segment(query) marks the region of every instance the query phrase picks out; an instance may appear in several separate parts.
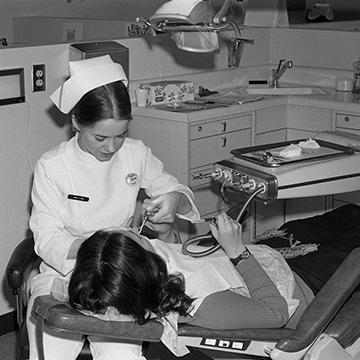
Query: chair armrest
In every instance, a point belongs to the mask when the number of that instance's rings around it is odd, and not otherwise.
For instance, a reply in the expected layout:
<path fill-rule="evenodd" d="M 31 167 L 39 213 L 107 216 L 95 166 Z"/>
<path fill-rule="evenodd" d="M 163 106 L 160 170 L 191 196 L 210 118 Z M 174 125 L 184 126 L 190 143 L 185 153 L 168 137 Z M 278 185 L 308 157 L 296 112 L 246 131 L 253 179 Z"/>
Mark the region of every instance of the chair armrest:
<path fill-rule="evenodd" d="M 335 272 L 322 288 L 304 312 L 296 328 L 289 337 L 280 340 L 275 347 L 285 352 L 296 352 L 307 347 L 325 330 L 327 326 L 335 316 L 353 292 L 356 287 L 360 282 L 360 248 L 356 248 L 348 255 Z"/>
<path fill-rule="evenodd" d="M 193 337 L 214 338 L 226 340 L 241 341 L 239 340 L 277 342 L 281 339 L 288 337 L 293 333 L 293 329 L 287 328 L 268 328 L 246 329 L 234 329 L 222 330 L 205 328 L 197 326 L 186 324 L 179 324 L 178 335 L 185 337 Z"/>
<path fill-rule="evenodd" d="M 30 272 L 33 268 L 39 264 L 40 260 L 36 253 L 34 251 L 34 242 L 32 237 L 30 236 L 19 243 L 13 252 L 11 256 L 8 264 L 6 268 L 6 272 L 7 280 L 9 286 L 12 290 L 15 295 L 17 294 L 22 286 L 27 280 Z"/>
<path fill-rule="evenodd" d="M 52 295 L 44 295 L 36 298 L 31 313 L 32 319 L 38 323 L 43 322 L 44 326 L 60 332 L 65 332 L 75 334 L 99 336 L 109 338 L 126 340 L 130 340 L 156 342 L 160 341 L 163 330 L 163 325 L 155 319 L 151 320 L 143 325 L 139 325 L 136 321 L 106 321 L 93 316 L 86 315 L 74 309 L 66 302 L 57 301 Z"/>
<path fill-rule="evenodd" d="M 333 338 L 335 338 L 340 345 L 345 348 L 351 345 L 358 339 L 360 332 L 360 291 L 357 291 L 352 294 L 350 299 L 344 305 L 339 312 L 326 329 L 325 333 Z"/>

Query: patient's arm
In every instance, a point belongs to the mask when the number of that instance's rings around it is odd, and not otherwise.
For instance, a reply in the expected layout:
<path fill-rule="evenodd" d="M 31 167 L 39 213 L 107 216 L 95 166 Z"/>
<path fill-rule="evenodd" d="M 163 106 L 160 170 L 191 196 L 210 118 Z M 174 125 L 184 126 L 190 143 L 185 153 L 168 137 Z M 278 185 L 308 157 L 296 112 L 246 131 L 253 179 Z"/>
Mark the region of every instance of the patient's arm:
<path fill-rule="evenodd" d="M 284 326 L 288 320 L 288 308 L 285 300 L 280 294 L 274 284 L 252 255 L 247 259 L 240 262 L 236 268 L 243 277 L 250 291 L 251 297 L 246 297 L 229 290 L 215 293 L 206 297 L 192 319 L 188 317 L 179 321 L 194 325 L 214 329 L 227 329 L 276 328 Z"/>
<path fill-rule="evenodd" d="M 251 297 L 241 295 L 232 291 L 224 291 L 209 295 L 202 303 L 192 320 L 187 319 L 185 322 L 195 325 L 216 329 L 265 328 L 280 327 L 286 324 L 288 320 L 288 309 L 286 301 L 281 295 L 275 285 L 254 257 L 252 256 L 242 260 L 235 267 L 244 280 L 250 293 Z M 211 225 L 212 233 L 221 245 L 229 258 L 235 258 L 245 250 L 246 248 L 242 241 L 241 230 L 241 225 L 237 222 L 231 219 L 225 214 L 220 214 L 217 218 L 217 226 Z"/>

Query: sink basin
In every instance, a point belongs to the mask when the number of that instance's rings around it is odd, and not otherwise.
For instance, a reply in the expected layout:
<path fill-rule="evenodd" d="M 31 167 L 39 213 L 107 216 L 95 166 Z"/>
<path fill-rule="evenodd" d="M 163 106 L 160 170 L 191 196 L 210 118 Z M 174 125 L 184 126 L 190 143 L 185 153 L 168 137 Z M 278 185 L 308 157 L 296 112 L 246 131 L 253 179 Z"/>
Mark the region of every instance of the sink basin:
<path fill-rule="evenodd" d="M 286 87 L 272 88 L 266 87 L 268 88 L 250 88 L 246 89 L 246 90 L 248 94 L 269 95 L 325 95 L 326 93 L 325 91 L 320 88 L 316 87 Z"/>

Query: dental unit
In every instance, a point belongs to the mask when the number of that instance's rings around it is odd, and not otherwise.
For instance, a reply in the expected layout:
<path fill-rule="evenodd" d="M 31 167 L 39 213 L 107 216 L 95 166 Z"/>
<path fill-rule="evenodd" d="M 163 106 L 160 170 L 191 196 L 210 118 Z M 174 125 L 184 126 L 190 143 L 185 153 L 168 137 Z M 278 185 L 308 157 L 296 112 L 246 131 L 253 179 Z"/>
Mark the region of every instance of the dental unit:
<path fill-rule="evenodd" d="M 265 203 L 273 200 L 281 199 L 307 197 L 343 193 L 360 190 L 360 158 L 359 153 L 360 137 L 349 133 L 324 131 L 313 138 L 320 144 L 320 148 L 302 156 L 284 159 L 277 155 L 277 149 L 294 144 L 302 140 L 295 140 L 282 143 L 270 144 L 232 150 L 233 157 L 219 162 L 215 164 L 212 176 L 215 181 L 219 182 L 225 187 L 251 195 L 255 190 L 262 188 L 261 192 L 257 195 L 257 199 Z"/>
<path fill-rule="evenodd" d="M 203 175 L 211 178 L 216 182 L 221 184 L 222 195 L 227 188 L 248 196 L 247 200 L 240 210 L 236 220 L 241 221 L 246 209 L 253 200 L 259 201 L 265 204 L 279 199 L 300 198 L 343 193 L 360 190 L 360 137 L 352 134 L 338 131 L 324 131 L 307 140 L 302 139 L 231 150 L 233 157 L 215 163 L 213 172 Z M 221 247 L 217 244 L 198 252 L 191 251 L 189 246 L 203 240 L 210 240 L 211 234 L 188 239 L 182 245 L 182 252 L 193 257 L 202 257 L 215 252 Z M 296 144 L 305 143 L 306 141 L 309 147 L 301 155 L 300 151 L 292 156 L 286 158 L 281 156 L 281 150 L 299 148 Z"/>

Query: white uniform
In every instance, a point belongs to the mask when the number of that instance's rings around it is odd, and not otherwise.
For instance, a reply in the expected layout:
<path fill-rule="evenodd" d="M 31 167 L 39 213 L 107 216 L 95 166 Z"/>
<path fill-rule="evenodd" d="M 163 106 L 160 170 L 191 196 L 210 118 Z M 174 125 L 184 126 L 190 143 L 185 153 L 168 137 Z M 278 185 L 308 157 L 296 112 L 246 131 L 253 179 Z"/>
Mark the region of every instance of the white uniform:
<path fill-rule="evenodd" d="M 31 309 L 34 298 L 40 295 L 49 294 L 54 278 L 59 277 L 69 277 L 76 260 L 67 260 L 67 255 L 73 241 L 78 238 L 87 238 L 97 230 L 104 229 L 128 228 L 132 221 L 139 189 L 143 188 L 150 197 L 174 191 L 183 192 L 192 204 L 192 212 L 183 217 L 190 219 L 199 219 L 199 214 L 194 204 L 191 190 L 178 182 L 176 178 L 164 171 L 162 162 L 152 154 L 151 150 L 139 140 L 127 138 L 118 152 L 108 161 L 100 162 L 92 155 L 81 150 L 75 137 L 61 144 L 43 155 L 36 165 L 32 193 L 33 210 L 30 219 L 30 226 L 34 235 L 35 251 L 43 260 L 40 269 L 41 273 L 34 278 L 31 285 L 32 294 L 29 307 Z M 98 342 L 93 339 L 91 346 L 94 359 L 124 359 L 129 360 L 141 359 L 141 344 L 130 344 Z M 53 360 L 74 360 L 82 346 L 82 341 L 44 334 L 45 358 Z M 28 320 L 30 347 L 30 360 L 37 360 L 34 335 L 34 324 Z"/>

